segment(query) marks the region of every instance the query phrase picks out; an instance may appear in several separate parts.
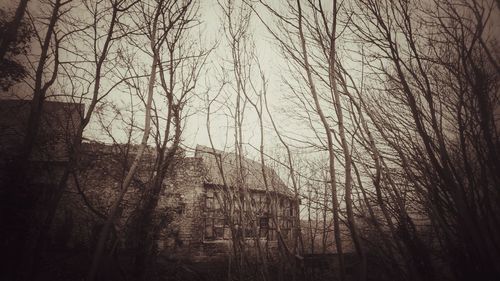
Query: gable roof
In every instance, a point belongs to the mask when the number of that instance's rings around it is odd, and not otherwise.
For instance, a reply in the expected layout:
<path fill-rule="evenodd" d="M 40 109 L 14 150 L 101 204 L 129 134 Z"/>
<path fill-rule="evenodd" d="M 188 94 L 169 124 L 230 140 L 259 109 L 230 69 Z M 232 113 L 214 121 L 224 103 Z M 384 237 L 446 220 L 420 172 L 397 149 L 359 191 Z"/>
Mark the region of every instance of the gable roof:
<path fill-rule="evenodd" d="M 218 150 L 205 146 L 197 145 L 195 152 L 195 158 L 202 158 L 202 162 L 205 169 L 204 180 L 205 184 L 224 185 L 223 179 L 217 163 L 216 156 L 221 159 L 222 169 L 228 186 L 232 187 L 236 187 L 238 182 L 237 173 L 237 157 L 235 153 L 231 153 Z M 262 167 L 261 163 L 242 157 L 242 158 L 244 184 L 248 189 L 266 192 L 266 188 L 262 171 Z M 291 191 L 276 173 L 273 169 L 265 166 L 264 169 L 268 185 L 268 192 L 276 192 L 288 196 L 294 196 Z"/>

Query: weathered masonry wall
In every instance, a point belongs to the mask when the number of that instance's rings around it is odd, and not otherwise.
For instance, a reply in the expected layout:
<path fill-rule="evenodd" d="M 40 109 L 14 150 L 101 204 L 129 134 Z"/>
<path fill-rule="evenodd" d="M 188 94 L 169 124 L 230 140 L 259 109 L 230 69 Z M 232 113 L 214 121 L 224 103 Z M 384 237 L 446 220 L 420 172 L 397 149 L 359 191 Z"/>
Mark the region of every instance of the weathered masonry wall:
<path fill-rule="evenodd" d="M 159 208 L 167 208 L 176 210 L 171 223 L 167 227 L 162 230 L 160 242 L 158 241 L 160 250 L 163 254 L 169 257 L 179 259 L 189 259 L 193 256 L 200 255 L 199 246 L 202 239 L 202 228 L 201 228 L 204 197 L 203 180 L 203 166 L 200 158 L 184 158 L 176 164 L 176 167 L 172 174 L 164 180 L 165 188 L 159 203 Z"/>
<path fill-rule="evenodd" d="M 206 221 L 210 211 L 206 205 L 212 185 L 207 182 L 207 166 L 202 157 L 181 157 L 172 162 L 172 169 L 163 182 L 164 186 L 155 213 L 155 225 L 160 226 L 157 244 L 159 252 L 165 258 L 194 261 L 213 261 L 225 259 L 231 254 L 231 238 L 229 232 L 222 240 L 206 237 Z M 85 153 L 81 160 L 77 176 L 69 181 L 67 190 L 62 199 L 53 230 L 53 243 L 67 249 L 92 249 L 111 206 L 116 199 L 124 176 L 128 170 L 127 162 L 133 158 L 133 154 L 123 155 L 124 146 L 93 143 L 85 143 L 84 147 Z M 120 216 L 115 225 L 115 235 L 109 246 L 121 253 L 126 253 L 133 249 L 131 237 L 135 211 L 139 205 L 143 192 L 153 175 L 155 157 L 153 150 L 149 149 L 144 156 L 132 183 L 123 200 Z M 263 248 L 276 252 L 277 241 L 267 235 L 258 234 L 259 240 Z M 247 249 L 251 252 L 256 250 L 255 235 L 244 239 L 248 245 Z M 251 191 L 253 199 L 262 197 L 261 191 Z M 283 233 L 290 227 L 282 224 Z M 280 195 L 283 200 L 284 200 L 288 196 Z M 272 201 L 274 205 L 280 203 Z M 285 222 L 279 214 L 280 220 Z M 266 225 L 270 225 L 269 220 Z"/>
<path fill-rule="evenodd" d="M 237 178 L 235 167 L 236 155 L 197 145 L 194 157 L 185 157 L 182 150 L 174 157 L 173 170 L 168 172 L 154 216 L 154 225 L 160 227 L 157 244 L 161 254 L 168 257 L 196 261 L 209 261 L 226 258 L 231 254 L 231 236 L 229 232 L 224 231 L 223 237 L 206 235 L 206 223 L 211 211 L 207 206 L 207 200 L 210 196 L 210 186 L 220 186 L 222 182 L 215 156 L 219 155 L 230 187 L 234 185 Z M 137 151 L 138 145 L 114 144 L 106 144 L 94 142 L 84 142 L 76 170 L 69 176 L 66 188 L 61 199 L 51 231 L 51 248 L 57 250 L 92 251 L 111 208 L 119 193 L 123 180 Z M 67 165 L 69 148 L 84 111 L 84 105 L 78 104 L 46 101 L 44 105 L 43 116 L 31 159 L 29 175 L 32 183 L 32 197 L 42 202 L 49 198 Z M 111 237 L 108 242 L 107 248 L 121 254 L 133 253 L 135 224 L 138 208 L 145 190 L 154 176 L 156 153 L 154 148 L 148 146 L 130 186 L 122 202 L 118 217 Z M 0 139 L 1 167 L 8 168 L 18 152 L 19 145 L 22 141 L 30 106 L 29 101 L 1 101 L 0 106 Z M 244 159 L 246 186 L 252 193 L 252 203 L 255 196 L 265 191 L 260 162 Z M 290 198 L 290 192 L 286 186 L 272 169 L 265 167 L 265 172 L 274 192 L 283 197 Z M 275 238 L 268 239 L 260 231 L 258 236 L 268 248 L 275 248 Z M 250 251 L 255 249 L 254 242 L 255 236 L 249 237 L 245 236 Z M 264 214 L 259 214 L 259 225 L 269 225 L 269 221 L 264 219 Z M 220 220 L 212 226 L 211 231 L 220 231 Z M 0 184 L 8 175 L 0 173 Z M 289 229 L 284 224 L 281 229 Z"/>
<path fill-rule="evenodd" d="M 174 259 L 194 261 L 211 261 L 225 259 L 230 253 L 229 241 L 207 242 L 203 238 L 204 226 L 206 189 L 204 184 L 204 180 L 206 171 L 201 158 L 185 158 L 178 162 L 174 171 L 165 181 L 165 192 L 161 198 L 160 208 L 178 210 L 169 226 L 162 230 L 161 238 L 158 242 L 161 253 L 168 258 Z"/>
<path fill-rule="evenodd" d="M 161 238 L 158 242 L 159 248 L 164 256 L 171 259 L 189 260 L 195 262 L 201 261 L 205 262 L 212 261 L 219 261 L 227 259 L 231 252 L 232 239 L 216 240 L 207 239 L 204 237 L 205 225 L 205 219 L 207 215 L 206 203 L 207 193 L 212 188 L 204 182 L 206 174 L 205 166 L 202 158 L 194 158 L 185 158 L 176 164 L 176 168 L 172 174 L 165 180 L 165 191 L 162 195 L 159 208 L 166 210 L 177 210 L 169 226 L 162 230 Z M 260 239 L 261 248 L 277 253 L 278 244 L 276 240 L 272 241 L 266 241 L 266 239 Z M 257 255 L 257 248 L 253 237 L 246 239 L 247 249 L 250 255 Z"/>
<path fill-rule="evenodd" d="M 79 163 L 78 172 L 71 175 L 67 183 L 67 187 L 61 200 L 52 230 L 53 236 L 53 244 L 70 249 L 92 249 L 108 213 L 119 192 L 123 178 L 128 169 L 126 162 L 130 162 L 134 155 L 124 155 L 120 146 L 116 146 L 96 143 L 84 143 L 83 152 Z M 119 218 L 115 224 L 115 232 L 118 248 L 122 249 L 126 247 L 126 239 L 127 227 L 133 211 L 139 202 L 141 190 L 149 177 L 154 164 L 151 152 L 147 151 L 131 184 L 123 199 Z"/>

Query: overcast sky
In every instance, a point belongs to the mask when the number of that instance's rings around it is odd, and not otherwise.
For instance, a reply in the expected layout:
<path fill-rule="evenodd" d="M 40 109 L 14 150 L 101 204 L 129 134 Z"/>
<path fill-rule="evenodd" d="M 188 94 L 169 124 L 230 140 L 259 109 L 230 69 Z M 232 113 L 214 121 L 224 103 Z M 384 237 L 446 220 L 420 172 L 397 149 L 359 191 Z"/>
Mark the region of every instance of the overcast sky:
<path fill-rule="evenodd" d="M 183 138 L 185 146 L 193 148 L 198 144 L 209 146 L 206 128 L 206 113 L 204 109 L 204 93 L 209 90 L 209 94 L 214 95 L 219 86 L 216 73 L 224 63 L 224 59 L 230 59 L 230 51 L 222 36 L 223 32 L 222 28 L 221 11 L 216 0 L 204 0 L 199 2 L 200 6 L 199 12 L 201 17 L 200 29 L 203 35 L 203 44 L 209 45 L 219 40 L 220 44 L 216 51 L 212 53 L 208 59 L 206 70 L 201 78 L 195 91 L 198 99 L 193 100 L 192 107 L 187 108 L 192 114 L 186 124 Z M 281 77 L 287 75 L 287 67 L 284 60 L 270 35 L 257 17 L 253 17 L 250 29 L 255 41 L 255 50 L 268 81 L 268 98 L 275 117 L 281 129 L 300 134 L 295 128 L 299 128 L 292 120 L 281 114 L 282 110 L 286 109 L 289 113 L 293 111 L 286 99 L 286 94 L 289 89 L 283 85 Z M 228 134 L 227 117 L 214 114 L 212 124 L 212 132 L 216 147 L 221 149 L 227 146 L 231 148 L 233 141 L 232 133 Z M 258 147 L 259 143 L 258 120 L 252 108 L 248 104 L 244 128 L 244 141 L 251 143 L 254 147 Z M 496 9 L 492 17 L 491 35 L 499 38 L 500 28 L 498 13 L 500 9 Z M 103 139 L 95 123 L 89 127 L 86 133 L 87 138 L 109 141 L 108 137 Z M 276 146 L 278 142 L 268 122 L 266 122 L 266 143 L 268 147 Z M 10 94 L 23 98 L 29 97 L 30 90 L 22 85 L 11 88 Z M 3 9 L 17 5 L 17 1 L 0 0 Z M 262 15 L 265 21 L 272 26 L 274 21 L 261 8 Z M 117 140 L 124 140 L 123 131 L 116 130 Z M 267 1 L 276 7 L 283 5 L 283 1 Z M 30 1 L 30 9 L 36 11 L 37 1 Z M 249 147 L 249 153 L 255 155 L 254 151 Z M 231 95 L 229 87 L 227 95 Z M 254 81 L 258 85 L 260 81 Z M 35 47 L 33 52 L 37 52 Z"/>

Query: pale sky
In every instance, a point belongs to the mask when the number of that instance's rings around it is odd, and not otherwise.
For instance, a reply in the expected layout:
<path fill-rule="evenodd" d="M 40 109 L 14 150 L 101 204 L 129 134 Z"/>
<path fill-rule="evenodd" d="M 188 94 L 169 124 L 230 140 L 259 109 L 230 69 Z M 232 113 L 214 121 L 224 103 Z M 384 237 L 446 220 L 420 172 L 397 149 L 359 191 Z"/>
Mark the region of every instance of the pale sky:
<path fill-rule="evenodd" d="M 209 94 L 213 96 L 219 86 L 216 75 L 224 59 L 230 59 L 230 51 L 223 40 L 222 31 L 221 13 L 216 0 L 205 0 L 200 2 L 200 7 L 199 11 L 202 23 L 199 28 L 203 31 L 204 43 L 210 44 L 217 40 L 222 40 L 219 48 L 210 55 L 205 74 L 201 77 L 195 92 L 199 97 L 186 109 L 193 113 L 187 121 L 183 137 L 185 146 L 193 148 L 198 144 L 209 146 L 205 123 L 206 113 L 203 109 L 204 105 L 204 93 L 210 88 Z M 281 79 L 281 75 L 288 76 L 285 62 L 273 40 L 257 17 L 254 16 L 250 29 L 255 41 L 256 52 L 268 81 L 268 100 L 275 119 L 283 132 L 295 133 L 300 134 L 300 126 L 280 112 L 286 109 L 289 113 L 299 109 L 290 108 L 291 104 L 286 99 L 286 95 L 289 90 L 283 83 Z M 212 132 L 216 148 L 232 147 L 233 141 L 232 132 L 227 135 L 227 118 L 214 115 L 212 119 Z M 249 104 L 246 109 L 248 113 L 245 118 L 244 129 L 244 141 L 250 143 L 257 148 L 260 140 L 257 116 L 253 113 L 253 109 Z M 266 146 L 271 149 L 278 145 L 278 141 L 266 117 Z M 95 122 L 90 125 L 85 134 L 87 138 L 110 141 L 109 139 L 101 137 Z M 498 16 L 500 9 L 494 9 L 492 19 L 492 36 L 498 36 L 500 31 L 500 21 Z M 19 85 L 10 89 L 10 95 L 25 97 L 29 96 L 30 90 L 24 85 Z M 10 6 L 17 5 L 17 1 L 0 0 L 0 7 L 4 8 Z M 118 129 L 114 131 L 119 142 L 125 140 L 122 131 Z M 282 0 L 269 1 L 272 5 L 277 6 L 284 3 Z M 30 8 L 36 11 L 37 1 L 30 1 Z M 273 19 L 265 17 L 263 12 L 264 19 L 273 27 Z M 247 146 L 250 155 L 256 155 L 255 150 Z M 141 125 L 143 121 L 138 118 L 137 122 Z M 32 50 L 35 54 L 37 50 L 35 46 Z M 4 92 L 1 96 L 9 96 Z M 260 81 L 254 81 L 258 85 Z"/>

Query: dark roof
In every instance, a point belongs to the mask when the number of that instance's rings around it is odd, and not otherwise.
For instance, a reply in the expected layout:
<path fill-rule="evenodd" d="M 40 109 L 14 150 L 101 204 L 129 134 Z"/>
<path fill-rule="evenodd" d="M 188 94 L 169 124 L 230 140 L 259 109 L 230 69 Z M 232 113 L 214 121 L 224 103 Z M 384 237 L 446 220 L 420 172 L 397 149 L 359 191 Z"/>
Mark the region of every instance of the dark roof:
<path fill-rule="evenodd" d="M 70 103 L 51 101 L 44 101 L 41 115 L 40 126 L 31 158 L 32 160 L 53 161 L 67 161 L 67 150 L 79 126 L 82 117 L 84 113 L 84 105 L 77 103 Z M 21 147 L 25 135 L 31 108 L 31 100 L 2 100 L 0 102 L 0 154 L 6 157 L 14 155 Z"/>
<path fill-rule="evenodd" d="M 223 179 L 219 170 L 215 155 L 221 158 L 222 169 L 226 182 L 229 187 L 237 187 L 237 167 L 236 162 L 237 158 L 235 153 L 230 153 L 213 149 L 209 147 L 198 145 L 195 151 L 195 157 L 201 158 L 205 169 L 204 182 L 207 184 L 224 185 Z M 244 186 L 252 190 L 266 191 L 266 188 L 262 171 L 262 167 L 261 163 L 243 157 L 242 159 Z M 276 192 L 285 195 L 290 196 L 294 195 L 291 191 L 276 173 L 273 169 L 265 166 L 264 169 L 268 185 L 268 192 Z"/>

